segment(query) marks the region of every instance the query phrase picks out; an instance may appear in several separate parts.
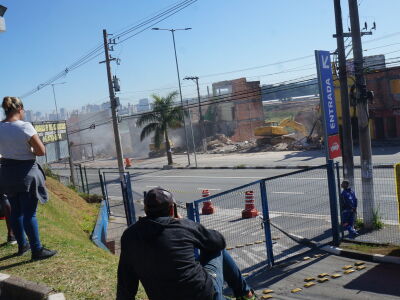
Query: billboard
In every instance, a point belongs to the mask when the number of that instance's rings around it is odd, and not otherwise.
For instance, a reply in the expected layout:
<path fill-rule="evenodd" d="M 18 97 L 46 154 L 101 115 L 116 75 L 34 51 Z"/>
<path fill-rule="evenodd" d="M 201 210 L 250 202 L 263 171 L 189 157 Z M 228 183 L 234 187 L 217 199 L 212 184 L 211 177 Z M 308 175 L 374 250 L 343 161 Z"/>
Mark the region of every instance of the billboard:
<path fill-rule="evenodd" d="M 340 146 L 339 127 L 337 116 L 333 77 L 332 72 L 332 66 L 329 51 L 324 51 L 316 50 L 315 53 L 319 85 L 320 93 L 320 99 L 322 110 L 323 122 L 325 134 L 325 139 L 327 159 L 332 159 L 341 156 Z"/>
<path fill-rule="evenodd" d="M 63 141 L 67 139 L 66 130 L 66 122 L 64 121 L 60 121 L 56 122 L 50 122 L 32 123 L 33 126 L 37 132 L 40 138 L 44 144 L 53 143 L 59 141 Z"/>

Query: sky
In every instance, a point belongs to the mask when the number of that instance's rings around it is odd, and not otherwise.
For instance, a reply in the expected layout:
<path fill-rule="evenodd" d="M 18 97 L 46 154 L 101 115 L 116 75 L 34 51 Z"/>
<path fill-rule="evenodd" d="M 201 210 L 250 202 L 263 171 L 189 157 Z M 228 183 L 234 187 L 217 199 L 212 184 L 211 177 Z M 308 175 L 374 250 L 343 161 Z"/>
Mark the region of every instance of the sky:
<path fill-rule="evenodd" d="M 335 30 L 333 0 L 246 0 L 199 0 L 193 4 L 155 26 L 165 28 L 180 28 L 191 27 L 193 30 L 176 32 L 176 42 L 181 78 L 188 76 L 199 76 L 201 93 L 205 95 L 212 82 L 246 77 L 250 80 L 260 80 L 262 84 L 271 84 L 315 74 L 313 50 L 336 50 L 336 41 L 331 37 Z M 109 33 L 117 33 L 174 4 L 178 0 L 122 0 L 114 1 L 96 0 L 42 1 L 19 0 L 0 0 L 0 4 L 9 7 L 5 15 L 7 31 L 0 34 L 0 96 L 21 96 L 45 82 L 102 43 L 102 30 L 106 28 Z M 119 95 L 122 104 L 133 103 L 154 93 L 164 95 L 178 87 L 171 32 L 165 31 L 153 31 L 149 29 L 136 36 L 114 46 L 113 56 L 121 59 L 120 65 L 112 64 L 112 71 L 120 80 L 121 91 Z M 373 35 L 363 37 L 365 55 L 386 54 L 387 58 L 400 57 L 400 21 L 398 14 L 400 7 L 400 0 L 359 0 L 360 19 L 363 24 L 366 20 L 370 28 L 375 20 L 377 28 Z M 57 82 L 66 82 L 55 86 L 58 106 L 70 109 L 78 109 L 85 104 L 100 104 L 108 100 L 108 90 L 105 64 L 98 64 L 105 58 L 103 54 L 71 72 Z M 54 111 L 53 95 L 50 85 L 23 99 L 26 109 L 45 112 Z M 184 97 L 196 97 L 196 88 L 192 81 L 182 81 Z M 344 27 L 346 31 L 349 24 L 347 2 L 342 0 Z"/>

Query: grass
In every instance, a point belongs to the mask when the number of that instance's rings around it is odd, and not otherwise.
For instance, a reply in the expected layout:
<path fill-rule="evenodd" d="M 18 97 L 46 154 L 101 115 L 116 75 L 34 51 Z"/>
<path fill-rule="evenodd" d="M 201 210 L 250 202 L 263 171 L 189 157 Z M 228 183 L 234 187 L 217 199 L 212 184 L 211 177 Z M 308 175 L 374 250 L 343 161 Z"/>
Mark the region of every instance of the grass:
<path fill-rule="evenodd" d="M 377 254 L 395 256 L 400 257 L 400 246 L 386 245 L 375 245 L 373 244 L 355 243 L 344 242 L 340 244 L 340 248 L 346 249 L 353 250 L 369 254 Z"/>
<path fill-rule="evenodd" d="M 373 215 L 372 226 L 373 230 L 379 230 L 383 228 L 384 226 L 384 222 L 383 224 L 382 219 L 379 212 L 379 208 L 373 211 Z M 359 219 L 356 219 L 355 225 L 354 225 L 356 229 L 363 229 L 364 227 L 364 223 L 362 219 L 358 218 Z"/>
<path fill-rule="evenodd" d="M 9 274 L 46 285 L 55 289 L 55 291 L 65 293 L 67 299 L 115 299 L 118 257 L 95 246 L 89 239 L 97 217 L 99 204 L 89 204 L 73 191 L 52 178 L 48 178 L 47 183 L 50 194 L 50 201 L 44 205 L 39 205 L 38 212 L 38 218 L 42 243 L 47 247 L 58 251 L 58 255 L 47 260 L 32 262 L 29 254 L 21 257 L 11 256 L 17 251 L 17 247 L 3 244 L 0 248 L 0 272 Z M 7 234 L 5 223 L 0 228 L 0 235 L 5 243 Z M 145 293 L 141 287 L 136 299 L 146 299 Z"/>

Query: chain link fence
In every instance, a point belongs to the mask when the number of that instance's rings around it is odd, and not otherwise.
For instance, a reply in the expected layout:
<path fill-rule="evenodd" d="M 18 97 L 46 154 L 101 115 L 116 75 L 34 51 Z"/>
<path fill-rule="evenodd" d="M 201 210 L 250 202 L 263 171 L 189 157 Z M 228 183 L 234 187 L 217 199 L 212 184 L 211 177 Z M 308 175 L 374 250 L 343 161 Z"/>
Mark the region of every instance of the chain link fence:
<path fill-rule="evenodd" d="M 303 253 L 309 250 L 308 246 L 298 242 L 304 239 L 320 245 L 332 242 L 337 243 L 339 238 L 338 217 L 337 185 L 335 180 L 333 163 L 308 169 L 293 172 L 260 180 L 211 196 L 200 199 L 188 205 L 188 217 L 201 223 L 206 227 L 217 230 L 223 234 L 227 242 L 227 247 L 243 272 L 250 272 L 266 264 L 272 264 Z M 297 242 L 292 238 L 297 238 Z"/>
<path fill-rule="evenodd" d="M 279 261 L 298 254 L 308 249 L 294 241 L 285 234 L 286 232 L 312 241 L 318 243 L 326 244 L 332 241 L 332 229 L 330 203 L 330 198 L 326 165 L 321 167 L 309 170 L 299 171 L 280 176 L 266 179 L 266 185 L 268 201 L 270 222 L 273 226 L 271 227 L 273 240 L 276 242 L 273 246 L 275 261 Z"/>
<path fill-rule="evenodd" d="M 400 236 L 399 199 L 396 188 L 395 167 L 395 164 L 375 165 L 373 169 L 373 187 L 374 192 L 373 197 L 367 197 L 373 199 L 373 202 L 366 202 L 362 189 L 361 168 L 355 168 L 354 188 L 353 189 L 358 200 L 356 228 L 360 235 L 353 240 L 357 241 L 361 241 L 380 244 L 385 244 L 400 245 Z M 373 215 L 373 223 L 370 229 L 365 228 L 364 217 L 365 210 L 369 210 Z M 344 233 L 344 237 L 347 238 L 347 233 Z"/>

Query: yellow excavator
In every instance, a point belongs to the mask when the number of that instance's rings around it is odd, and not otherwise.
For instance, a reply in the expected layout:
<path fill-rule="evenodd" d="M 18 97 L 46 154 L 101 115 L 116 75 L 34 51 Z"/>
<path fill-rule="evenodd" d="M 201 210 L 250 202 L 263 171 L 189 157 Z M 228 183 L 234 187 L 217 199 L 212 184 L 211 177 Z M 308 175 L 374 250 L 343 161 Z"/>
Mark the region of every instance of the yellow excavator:
<path fill-rule="evenodd" d="M 278 137 L 289 134 L 290 133 L 288 129 L 288 128 L 293 130 L 293 131 L 302 133 L 305 136 L 307 136 L 307 131 L 304 125 L 289 118 L 286 118 L 279 122 L 265 122 L 265 126 L 257 127 L 254 132 L 255 136 L 259 136 L 265 138 L 269 138 Z"/>

